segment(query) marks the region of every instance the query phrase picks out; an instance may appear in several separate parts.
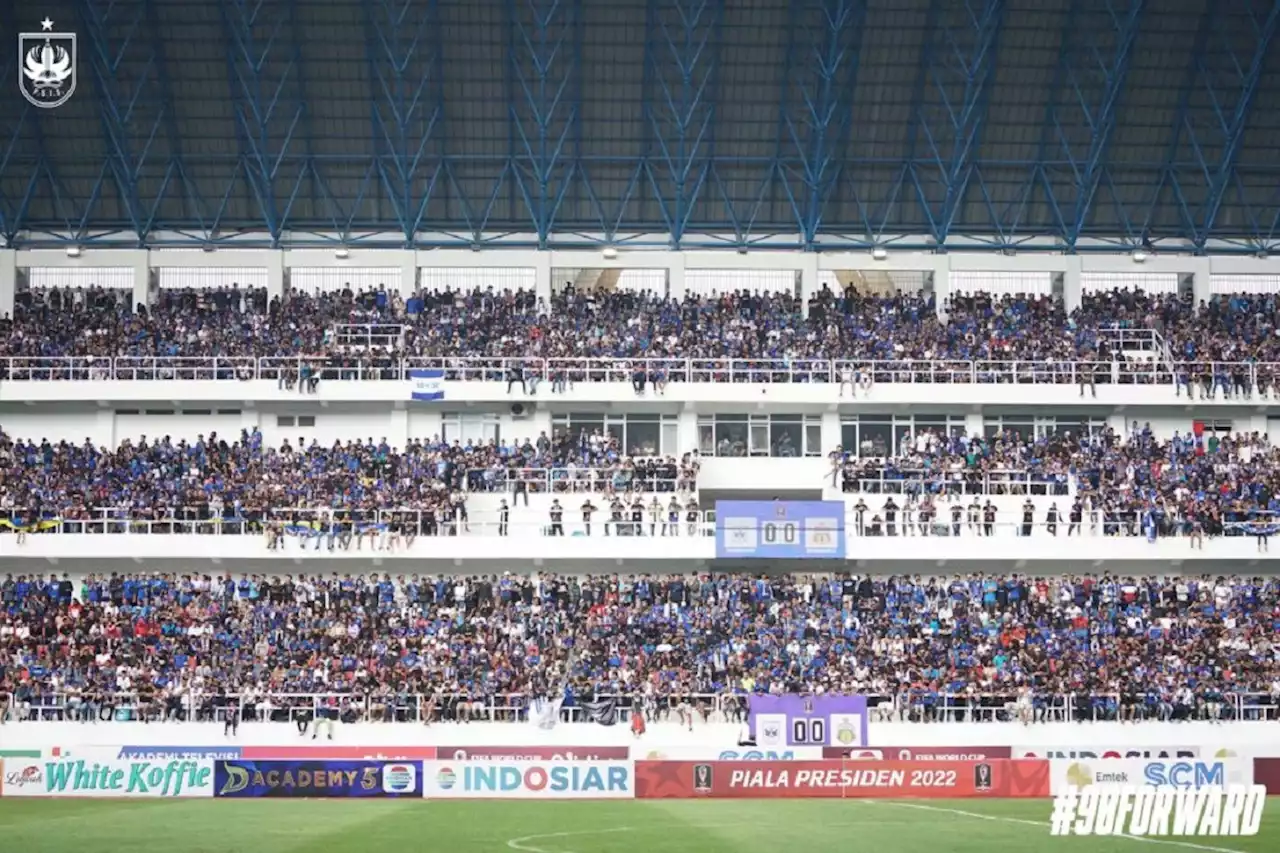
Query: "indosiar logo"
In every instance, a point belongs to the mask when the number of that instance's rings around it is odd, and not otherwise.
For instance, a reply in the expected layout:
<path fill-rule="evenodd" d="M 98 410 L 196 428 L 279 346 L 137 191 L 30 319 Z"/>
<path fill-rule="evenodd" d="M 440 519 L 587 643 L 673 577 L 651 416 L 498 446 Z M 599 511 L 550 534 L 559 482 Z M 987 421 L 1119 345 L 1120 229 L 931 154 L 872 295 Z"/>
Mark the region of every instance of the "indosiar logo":
<path fill-rule="evenodd" d="M 1144 769 L 1144 780 L 1147 785 L 1191 788 L 1222 787 L 1227 783 L 1225 763 L 1221 762 L 1187 762 L 1150 762 Z"/>
<path fill-rule="evenodd" d="M 532 792 L 601 794 L 611 792 L 627 792 L 630 788 L 630 775 L 627 767 L 621 766 L 600 767 L 575 765 L 559 765 L 546 768 L 535 766 L 526 768 L 517 766 L 469 766 L 464 769 L 464 790 L 472 792 L 503 792 L 526 791 Z"/>

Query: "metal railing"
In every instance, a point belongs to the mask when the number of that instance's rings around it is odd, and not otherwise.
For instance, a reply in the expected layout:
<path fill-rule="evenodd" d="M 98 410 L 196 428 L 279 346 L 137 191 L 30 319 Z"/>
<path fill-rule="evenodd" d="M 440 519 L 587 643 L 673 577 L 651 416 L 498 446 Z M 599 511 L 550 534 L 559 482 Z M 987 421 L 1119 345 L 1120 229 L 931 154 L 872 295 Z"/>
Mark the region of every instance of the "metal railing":
<path fill-rule="evenodd" d="M 648 475 L 635 469 L 621 467 L 611 468 L 589 468 L 556 467 L 552 468 L 509 468 L 473 469 L 468 471 L 468 487 L 473 491 L 495 492 L 500 491 L 514 492 L 525 491 L 536 493 L 587 493 L 613 491 L 631 491 L 664 493 L 675 492 L 682 487 L 692 490 L 694 482 L 693 478 L 667 478 Z"/>
<path fill-rule="evenodd" d="M 217 695 L 184 690 L 145 698 L 137 692 L 122 692 L 92 697 L 67 691 L 34 691 L 25 698 L 14 695 L 0 711 L 0 720 L 30 721 L 97 722 L 157 720 L 214 721 L 231 707 L 246 721 L 292 722 L 328 718 L 350 722 L 526 722 L 531 697 L 517 693 L 476 696 L 462 694 L 380 693 L 307 693 L 275 692 Z M 659 701 L 643 701 L 640 708 L 649 718 L 663 718 L 684 700 L 709 722 L 728 720 L 721 707 L 736 698 L 725 694 L 699 693 L 664 697 Z M 632 696 L 598 693 L 596 700 L 614 700 L 619 721 L 624 722 L 637 710 Z M 583 707 L 567 702 L 561 707 L 560 721 L 571 723 L 591 721 Z"/>
<path fill-rule="evenodd" d="M 216 720 L 227 708 L 235 708 L 246 721 L 293 722 L 330 716 L 350 722 L 526 722 L 531 697 L 516 693 L 480 696 L 408 693 L 276 693 L 215 695 L 184 691 L 145 699 L 137 693 L 114 693 L 92 698 L 78 693 L 35 690 L 21 697 L 14 695 L 0 710 L 0 720 L 37 722 L 190 721 Z M 906 721 L 941 724 L 964 722 L 1043 722 L 1212 720 L 1280 721 L 1280 694 L 1257 691 L 1237 691 L 1190 696 L 1185 702 L 1169 695 L 1150 699 L 1145 694 L 1131 701 L 1118 694 L 1023 694 L 1013 691 L 932 694 L 867 695 L 872 722 Z M 740 693 L 696 693 L 645 698 L 638 708 L 632 696 L 600 695 L 597 699 L 615 701 L 619 721 L 625 721 L 639 709 L 651 721 L 676 720 L 676 707 L 686 701 L 695 712 L 695 720 L 709 722 L 745 722 L 750 697 Z M 562 723 L 589 722 L 586 710 L 574 703 L 561 708 Z"/>
<path fill-rule="evenodd" d="M 544 506 L 533 519 L 523 503 L 515 501 L 507 521 L 495 510 L 443 517 L 411 510 L 364 511 L 358 518 L 336 517 L 326 509 L 276 509 L 239 516 L 210 517 L 204 508 L 174 509 L 173 517 L 155 518 L 129 517 L 129 510 L 98 509 L 90 518 L 44 519 L 32 530 L 20 514 L 0 529 L 26 542 L 31 536 L 64 535 L 145 535 L 264 536 L 269 548 L 292 549 L 392 550 L 409 547 L 420 537 L 448 536 L 517 538 L 615 536 L 694 538 L 716 536 L 715 511 L 705 510 L 693 512 L 681 507 L 674 518 L 668 504 L 655 511 L 647 502 L 637 519 L 629 506 L 621 519 L 613 519 L 606 500 L 599 497 L 588 521 L 577 503 L 564 503 L 558 528 Z M 1149 531 L 1139 516 L 1107 517 L 1097 512 L 1085 512 L 1080 522 L 1069 521 L 1065 507 L 1059 507 L 1062 517 L 1056 522 L 1044 521 L 1045 507 L 1037 507 L 1035 522 L 1008 521 L 1019 514 L 1007 507 L 1000 508 L 1001 520 L 987 522 L 981 512 L 974 517 L 965 506 L 958 520 L 953 517 L 950 504 L 935 504 L 933 517 L 924 520 L 918 506 L 910 511 L 899 505 L 891 521 L 882 507 L 869 507 L 860 515 L 850 508 L 845 516 L 843 532 L 847 539 L 932 537 L 969 539 L 1023 537 L 1044 539 L 1105 538 L 1203 540 L 1207 535 L 1173 519 Z M 1268 537 L 1280 534 L 1280 525 L 1257 521 L 1225 521 L 1222 532 L 1228 536 Z"/>
<path fill-rule="evenodd" d="M 1070 493 L 1070 477 L 1064 474 L 1061 479 L 1052 474 L 1015 469 L 997 469 L 984 471 L 954 470 L 929 470 L 866 465 L 861 462 L 852 462 L 847 467 L 833 469 L 832 483 L 846 493 L 863 494 L 1015 495 L 1066 496 Z"/>
<path fill-rule="evenodd" d="M 703 383 L 840 384 L 846 381 L 873 384 L 929 384 L 1176 385 L 1182 375 L 1199 384 L 1203 375 L 1223 394 L 1241 393 L 1249 396 L 1272 387 L 1280 372 L 1280 362 L 1178 363 L 1171 365 L 1158 357 L 1146 362 L 955 360 L 744 359 L 610 358 L 405 357 L 353 355 L 284 356 L 280 357 L 10 357 L 0 361 L 0 379 L 11 381 L 77 380 L 160 381 L 289 381 L 307 372 L 323 381 L 405 381 L 410 369 L 443 369 L 447 380 L 506 382 L 512 369 L 522 368 L 527 379 L 566 385 L 579 382 L 633 382 L 640 373 L 650 382 Z"/>

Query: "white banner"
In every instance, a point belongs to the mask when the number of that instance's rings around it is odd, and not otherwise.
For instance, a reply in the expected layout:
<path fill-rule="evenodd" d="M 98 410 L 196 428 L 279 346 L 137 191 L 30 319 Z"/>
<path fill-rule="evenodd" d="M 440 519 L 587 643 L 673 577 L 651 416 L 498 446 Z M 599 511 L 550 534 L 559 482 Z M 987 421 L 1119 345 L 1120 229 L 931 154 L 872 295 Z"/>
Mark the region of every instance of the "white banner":
<path fill-rule="evenodd" d="M 1035 745 L 1016 745 L 1011 748 L 1013 759 L 1030 758 L 1087 760 L 1102 759 L 1191 759 L 1211 754 L 1214 750 L 1193 746 L 1154 746 L 1108 745 L 1085 744 L 1071 746 Z M 1235 757 L 1232 755 L 1220 755 L 1216 757 Z"/>
<path fill-rule="evenodd" d="M 1069 785 L 1083 788 L 1093 786 L 1170 786 L 1182 788 L 1202 788 L 1238 784 L 1248 785 L 1253 783 L 1253 763 L 1251 759 L 1228 758 L 1219 760 L 1177 759 L 1143 760 L 1137 759 L 1050 760 L 1051 793 L 1056 794 Z"/>
<path fill-rule="evenodd" d="M 743 747 L 727 748 L 675 746 L 671 747 L 635 747 L 632 754 L 645 760 L 664 760 L 706 762 L 711 761 L 812 761 L 823 760 L 823 747 L 777 747 L 773 748 Z"/>
<path fill-rule="evenodd" d="M 634 797 L 634 765 L 629 761 L 564 762 L 556 761 L 465 761 L 461 762 L 427 761 L 424 765 L 424 797 L 431 798 L 533 799 L 629 799 Z"/>
<path fill-rule="evenodd" d="M 151 761 L 147 760 L 54 758 L 43 760 L 24 759 L 0 761 L 0 797 L 55 797 L 59 796 L 141 798 L 213 797 L 213 762 L 206 760 L 183 760 Z"/>

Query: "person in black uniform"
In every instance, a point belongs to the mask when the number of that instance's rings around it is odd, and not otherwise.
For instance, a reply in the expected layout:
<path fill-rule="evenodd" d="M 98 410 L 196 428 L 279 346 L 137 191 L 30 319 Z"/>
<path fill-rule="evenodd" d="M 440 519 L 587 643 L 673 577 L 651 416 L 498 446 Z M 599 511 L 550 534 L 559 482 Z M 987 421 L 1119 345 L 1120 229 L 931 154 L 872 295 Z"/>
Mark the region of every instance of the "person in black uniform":
<path fill-rule="evenodd" d="M 554 499 L 551 507 L 549 511 L 550 522 L 549 535 L 554 536 L 564 536 L 563 523 L 563 509 L 558 500 Z"/>
<path fill-rule="evenodd" d="M 1069 513 L 1069 518 L 1067 536 L 1080 535 L 1083 516 L 1083 504 L 1077 499 L 1073 503 Z"/>
<path fill-rule="evenodd" d="M 1034 521 L 1035 505 L 1029 498 L 1024 502 L 1023 509 L 1023 516 L 1021 530 L 1022 537 L 1031 537 Z"/>
<path fill-rule="evenodd" d="M 610 505 L 610 522 L 605 525 L 605 534 L 609 535 L 611 525 L 616 535 L 626 535 L 622 528 L 622 524 L 625 508 L 620 498 L 615 496 Z"/>
<path fill-rule="evenodd" d="M 586 536 L 591 536 L 591 522 L 593 513 L 597 511 L 597 509 L 588 497 L 581 507 L 582 519 Z"/>
<path fill-rule="evenodd" d="M 498 511 L 498 535 L 503 536 L 507 536 L 509 531 L 509 526 L 510 508 L 505 499 L 501 499 Z"/>
<path fill-rule="evenodd" d="M 1057 536 L 1058 524 L 1060 520 L 1060 514 L 1055 502 L 1051 504 L 1046 517 L 1046 529 L 1050 536 Z"/>
<path fill-rule="evenodd" d="M 234 737 L 238 734 L 239 712 L 238 706 L 228 705 L 224 710 L 224 737 Z"/>

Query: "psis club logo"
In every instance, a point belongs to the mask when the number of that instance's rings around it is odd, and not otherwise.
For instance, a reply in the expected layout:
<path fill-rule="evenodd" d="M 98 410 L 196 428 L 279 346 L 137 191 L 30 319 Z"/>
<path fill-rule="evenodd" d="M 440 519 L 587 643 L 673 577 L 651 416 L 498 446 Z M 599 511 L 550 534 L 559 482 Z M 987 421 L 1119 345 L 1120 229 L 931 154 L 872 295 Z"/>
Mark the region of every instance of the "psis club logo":
<path fill-rule="evenodd" d="M 70 99 L 76 88 L 77 80 L 77 37 L 75 33 L 53 32 L 54 22 L 47 17 L 41 23 L 41 33 L 19 33 L 18 38 L 18 82 L 20 90 L 26 100 L 38 108 L 51 109 L 60 106 Z"/>
<path fill-rule="evenodd" d="M 416 785 L 416 769 L 413 765 L 405 764 L 390 764 L 383 767 L 383 789 L 385 793 L 399 794 L 411 792 Z"/>

